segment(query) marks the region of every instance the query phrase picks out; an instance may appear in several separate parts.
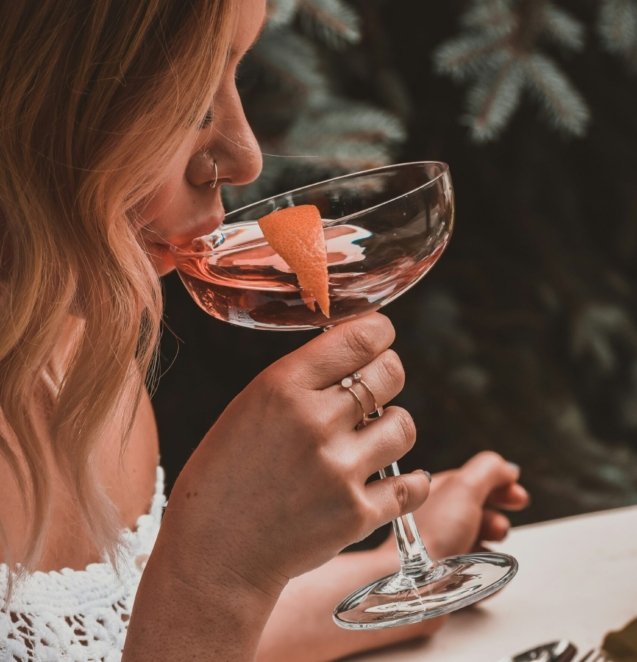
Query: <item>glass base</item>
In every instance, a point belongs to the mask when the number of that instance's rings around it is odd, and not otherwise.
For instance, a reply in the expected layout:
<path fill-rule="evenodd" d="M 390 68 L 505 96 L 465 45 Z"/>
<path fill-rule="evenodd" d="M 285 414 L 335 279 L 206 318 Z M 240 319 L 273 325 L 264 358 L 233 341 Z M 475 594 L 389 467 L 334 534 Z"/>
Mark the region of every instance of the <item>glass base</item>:
<path fill-rule="evenodd" d="M 439 616 L 470 605 L 496 592 L 508 583 L 516 574 L 518 567 L 517 561 L 512 556 L 491 552 L 486 552 L 450 557 L 434 562 L 426 569 L 410 569 L 386 576 L 354 592 L 339 604 L 334 611 L 333 618 L 337 625 L 346 629 L 378 629 L 404 625 Z"/>

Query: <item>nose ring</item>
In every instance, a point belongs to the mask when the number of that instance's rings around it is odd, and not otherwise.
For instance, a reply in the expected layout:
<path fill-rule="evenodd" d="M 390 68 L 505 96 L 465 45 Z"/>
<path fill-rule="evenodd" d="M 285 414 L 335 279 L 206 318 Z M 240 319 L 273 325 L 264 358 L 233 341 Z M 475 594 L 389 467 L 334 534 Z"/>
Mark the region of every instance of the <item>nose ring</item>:
<path fill-rule="evenodd" d="M 212 168 L 213 179 L 208 181 L 208 185 L 210 189 L 215 189 L 217 185 L 218 181 L 218 166 L 216 160 L 209 149 L 203 149 L 200 153 L 204 160 L 207 162 L 206 165 L 208 168 Z"/>
<path fill-rule="evenodd" d="M 214 174 L 214 180 L 209 183 L 209 187 L 213 190 L 216 186 L 218 181 L 218 168 L 216 160 L 212 157 L 211 156 Z"/>

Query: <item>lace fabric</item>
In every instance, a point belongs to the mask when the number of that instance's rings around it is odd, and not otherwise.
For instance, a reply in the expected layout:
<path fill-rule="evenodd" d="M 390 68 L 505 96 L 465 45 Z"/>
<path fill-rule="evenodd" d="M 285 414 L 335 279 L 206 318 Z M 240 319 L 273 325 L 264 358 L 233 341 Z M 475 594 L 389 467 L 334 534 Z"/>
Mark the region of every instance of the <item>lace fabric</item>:
<path fill-rule="evenodd" d="M 17 584 L 9 604 L 5 604 L 0 597 L 0 662 L 115 662 L 121 659 L 128 623 L 140 578 L 157 536 L 165 503 L 163 470 L 158 466 L 155 491 L 149 512 L 138 519 L 135 528 L 122 530 L 119 567 L 117 573 L 105 557 L 102 562 L 90 564 L 83 570 L 64 569 L 57 571 L 32 573 Z M 6 565 L 0 563 L 0 596 L 6 593 L 8 570 Z"/>

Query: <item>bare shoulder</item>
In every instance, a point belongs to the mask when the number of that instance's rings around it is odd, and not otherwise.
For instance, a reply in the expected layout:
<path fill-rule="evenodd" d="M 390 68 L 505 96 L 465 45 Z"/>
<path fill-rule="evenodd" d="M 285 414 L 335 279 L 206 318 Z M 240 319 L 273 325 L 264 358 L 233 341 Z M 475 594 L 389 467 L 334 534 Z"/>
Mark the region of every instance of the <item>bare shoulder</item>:
<path fill-rule="evenodd" d="M 120 426 L 114 421 L 112 432 L 96 450 L 95 461 L 95 478 L 99 481 L 120 514 L 122 525 L 133 529 L 139 517 L 148 511 L 155 489 L 158 458 L 158 438 L 153 410 L 148 394 L 144 391 L 135 415 L 129 437 L 123 447 Z M 99 551 L 92 548 L 90 540 L 81 541 L 87 530 L 79 524 L 82 512 L 73 491 L 49 457 L 45 457 L 50 472 L 52 491 L 50 496 L 51 532 L 45 545 L 43 566 L 39 568 L 45 570 L 65 567 L 82 568 L 101 557 Z M 19 557 L 28 533 L 28 512 L 25 506 L 24 482 L 20 480 L 6 453 L 0 453 L 0 523 L 5 540 Z M 7 424 L 0 410 L 0 432 L 6 441 L 6 447 L 16 454 L 18 465 L 22 466 L 17 445 L 11 438 Z M 5 554 L 0 547 L 0 562 L 6 561 Z M 44 449 L 45 456 L 50 454 Z"/>
<path fill-rule="evenodd" d="M 133 527 L 138 517 L 147 511 L 154 493 L 159 456 L 158 433 L 153 409 L 148 392 L 144 389 L 135 415 L 130 433 L 121 452 L 121 438 L 116 429 L 100 451 L 100 461 L 103 467 L 102 482 L 110 497 L 118 508 L 125 526 Z"/>

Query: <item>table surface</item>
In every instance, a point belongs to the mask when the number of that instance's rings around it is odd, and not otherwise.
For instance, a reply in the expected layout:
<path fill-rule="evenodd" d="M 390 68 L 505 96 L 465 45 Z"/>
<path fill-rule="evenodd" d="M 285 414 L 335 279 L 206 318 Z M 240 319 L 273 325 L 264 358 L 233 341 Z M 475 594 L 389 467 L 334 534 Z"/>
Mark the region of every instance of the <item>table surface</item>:
<path fill-rule="evenodd" d="M 600 644 L 607 631 L 619 629 L 637 616 L 637 506 L 582 515 L 514 528 L 505 542 L 491 548 L 513 554 L 519 561 L 519 573 L 502 591 L 478 605 L 453 614 L 443 629 L 430 639 L 394 647 L 347 659 L 370 662 L 494 662 L 543 642 L 565 638 L 573 642 L 581 653 Z"/>

